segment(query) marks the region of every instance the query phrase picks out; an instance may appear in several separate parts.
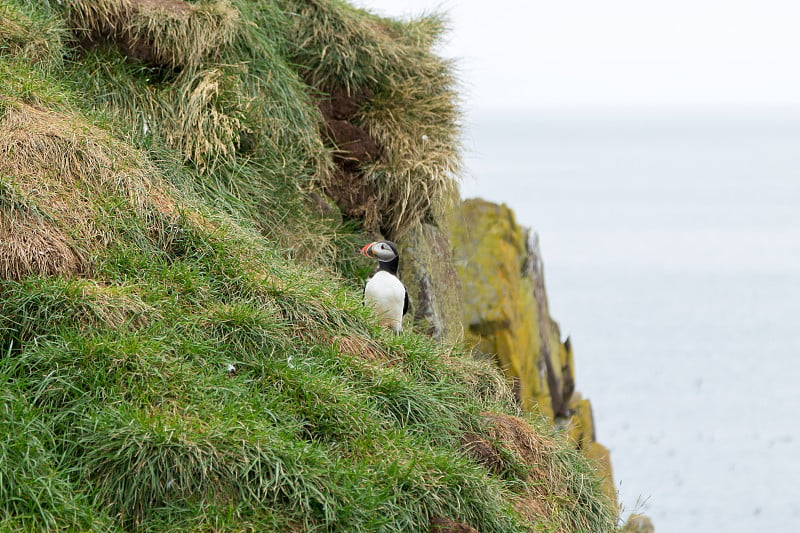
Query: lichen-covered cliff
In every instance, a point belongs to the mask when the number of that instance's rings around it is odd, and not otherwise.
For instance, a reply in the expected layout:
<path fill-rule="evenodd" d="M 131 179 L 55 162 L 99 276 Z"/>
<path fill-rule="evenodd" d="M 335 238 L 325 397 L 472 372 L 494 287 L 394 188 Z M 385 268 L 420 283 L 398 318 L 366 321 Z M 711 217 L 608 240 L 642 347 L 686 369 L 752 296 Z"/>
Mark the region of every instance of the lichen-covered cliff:
<path fill-rule="evenodd" d="M 525 411 L 537 413 L 568 435 L 575 447 L 596 463 L 610 501 L 617 501 L 609 450 L 596 440 L 591 402 L 576 391 L 574 359 L 570 339 L 562 339 L 558 324 L 550 315 L 545 285 L 543 261 L 536 234 L 517 224 L 514 214 L 508 207 L 472 198 L 457 204 L 441 229 L 429 224 L 400 239 L 404 255 L 403 275 L 414 299 L 413 315 L 415 324 L 437 338 L 464 342 L 477 356 L 490 359 L 502 370 L 509 381 L 517 403 Z"/>
<path fill-rule="evenodd" d="M 477 199 L 464 201 L 454 212 L 450 223 L 454 262 L 460 280 L 463 305 L 462 315 L 466 342 L 480 353 L 493 357 L 512 381 L 516 399 L 525 409 L 539 412 L 557 426 L 566 429 L 578 448 L 600 464 L 609 496 L 616 499 L 609 450 L 596 441 L 591 403 L 576 391 L 575 366 L 570 339 L 562 340 L 558 324 L 550 315 L 545 284 L 543 260 L 536 235 L 532 230 L 518 226 L 513 212 L 506 205 L 498 205 Z"/>
<path fill-rule="evenodd" d="M 450 65 L 429 51 L 444 26 L 437 16 L 402 22 L 378 18 L 338 0 L 0 0 L 0 374 L 5 385 L 0 393 L 0 529 L 11 531 L 482 531 L 615 532 L 617 511 L 603 484 L 603 470 L 589 459 L 593 442 L 588 406 L 571 393 L 569 353 L 547 311 L 540 265 L 509 213 L 504 228 L 513 245 L 493 267 L 507 274 L 508 286 L 486 285 L 481 292 L 506 291 L 502 306 L 533 321 L 492 341 L 479 316 L 476 337 L 466 290 L 476 283 L 463 268 L 463 254 L 500 252 L 456 240 L 458 149 L 458 100 Z M 385 331 L 361 302 L 361 289 L 371 266 L 356 254 L 359 247 L 379 234 L 399 241 L 403 257 L 403 274 L 415 303 L 402 336 Z M 516 401 L 502 368 L 518 383 Z M 566 432 L 552 426 L 553 416 L 573 428 Z M 498 360 L 477 356 L 463 341 Z"/>

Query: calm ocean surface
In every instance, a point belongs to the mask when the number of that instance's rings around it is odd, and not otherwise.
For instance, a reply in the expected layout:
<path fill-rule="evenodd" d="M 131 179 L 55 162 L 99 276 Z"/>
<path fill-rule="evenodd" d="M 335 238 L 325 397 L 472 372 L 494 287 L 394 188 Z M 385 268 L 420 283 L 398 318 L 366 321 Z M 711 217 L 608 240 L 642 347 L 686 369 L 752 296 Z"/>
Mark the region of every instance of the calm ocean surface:
<path fill-rule="evenodd" d="M 658 533 L 704 532 L 708 531 L 778 533 L 800 532 L 800 190 L 800 113 L 752 112 L 635 115 L 595 114 L 583 115 L 473 116 L 467 130 L 467 164 L 470 175 L 462 185 L 462 195 L 506 203 L 515 210 L 519 222 L 538 231 L 541 240 L 551 312 L 575 347 L 578 389 L 593 402 L 598 440 L 611 449 L 616 481 L 626 516 L 633 510 L 652 516 Z"/>

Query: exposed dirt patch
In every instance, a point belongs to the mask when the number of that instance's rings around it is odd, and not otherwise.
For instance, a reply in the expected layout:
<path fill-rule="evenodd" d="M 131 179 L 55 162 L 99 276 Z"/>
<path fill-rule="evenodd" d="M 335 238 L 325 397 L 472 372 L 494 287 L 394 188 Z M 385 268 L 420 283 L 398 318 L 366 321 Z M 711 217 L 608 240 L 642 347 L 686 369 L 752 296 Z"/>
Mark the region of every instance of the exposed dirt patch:
<path fill-rule="evenodd" d="M 319 107 L 324 117 L 340 120 L 352 120 L 355 116 L 362 104 L 366 102 L 372 98 L 372 92 L 367 89 L 351 93 L 344 88 L 335 88 L 329 92 L 328 97 L 319 102 Z"/>
<path fill-rule="evenodd" d="M 327 129 L 327 138 L 337 149 L 334 153 L 334 161 L 340 169 L 347 171 L 357 171 L 361 165 L 376 160 L 380 154 L 380 149 L 373 139 L 360 127 L 347 120 L 326 119 Z"/>
<path fill-rule="evenodd" d="M 320 101 L 319 108 L 326 122 L 326 138 L 336 150 L 334 154 L 334 160 L 340 169 L 348 171 L 356 171 L 362 165 L 376 160 L 380 157 L 381 151 L 376 141 L 360 126 L 356 122 L 357 113 L 362 104 L 371 98 L 371 92 L 366 90 L 352 93 L 340 88 L 332 91 L 328 97 Z"/>
<path fill-rule="evenodd" d="M 351 219 L 360 220 L 366 230 L 377 231 L 380 221 L 378 205 L 372 186 L 366 182 L 362 173 L 350 171 L 339 168 L 324 187 L 324 192 L 336 203 L 343 215 Z"/>
<path fill-rule="evenodd" d="M 87 49 L 104 42 L 114 42 L 125 56 L 153 65 L 173 68 L 175 66 L 159 49 L 157 43 L 150 39 L 143 38 L 140 31 L 136 31 L 137 23 L 136 19 L 143 13 L 160 12 L 170 18 L 187 19 L 194 9 L 192 5 L 182 0 L 129 0 L 107 5 L 101 5 L 81 11 L 72 11 L 72 24 L 81 30 L 79 34 L 82 45 Z"/>
<path fill-rule="evenodd" d="M 440 517 L 432 517 L 430 523 L 430 533 L 479 533 L 478 530 L 466 524 L 460 523 Z"/>
<path fill-rule="evenodd" d="M 379 221 L 375 190 L 363 177 L 362 166 L 380 159 L 381 149 L 377 142 L 360 126 L 356 122 L 357 113 L 361 106 L 373 96 L 368 90 L 350 93 L 345 88 L 338 88 L 331 91 L 328 97 L 319 101 L 319 108 L 325 121 L 325 140 L 334 148 L 333 157 L 337 170 L 325 187 L 325 192 L 337 203 L 343 214 L 352 219 L 361 220 L 367 229 L 377 229 Z"/>

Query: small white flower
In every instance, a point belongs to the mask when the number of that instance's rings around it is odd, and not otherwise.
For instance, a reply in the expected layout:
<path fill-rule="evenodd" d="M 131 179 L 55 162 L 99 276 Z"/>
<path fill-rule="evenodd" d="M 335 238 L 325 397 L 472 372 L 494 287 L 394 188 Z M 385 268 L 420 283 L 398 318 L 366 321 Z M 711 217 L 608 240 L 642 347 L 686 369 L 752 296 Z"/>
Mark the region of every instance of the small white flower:
<path fill-rule="evenodd" d="M 430 138 L 425 134 L 423 134 L 421 138 L 422 138 L 423 141 L 426 141 Z"/>
<path fill-rule="evenodd" d="M 229 363 L 227 365 L 227 370 L 228 374 L 232 374 L 236 372 L 236 368 L 233 364 Z"/>

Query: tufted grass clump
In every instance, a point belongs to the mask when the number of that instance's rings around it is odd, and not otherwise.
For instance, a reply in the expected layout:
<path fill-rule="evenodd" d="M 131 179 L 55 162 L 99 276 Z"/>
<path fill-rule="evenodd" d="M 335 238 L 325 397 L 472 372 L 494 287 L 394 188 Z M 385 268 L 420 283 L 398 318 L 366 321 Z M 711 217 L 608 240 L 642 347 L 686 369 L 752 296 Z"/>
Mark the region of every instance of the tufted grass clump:
<path fill-rule="evenodd" d="M 59 447 L 60 436 L 56 433 L 52 418 L 43 417 L 41 413 L 17 387 L 4 387 L 0 395 L 0 529 L 7 531 L 85 530 L 114 531 L 110 518 L 94 508 L 90 497 L 74 483 L 73 473 L 65 463 L 62 451 Z M 4 372 L 0 376 L 5 382 L 10 376 Z"/>
<path fill-rule="evenodd" d="M 351 96 L 366 94 L 370 97 L 358 107 L 353 118 L 381 147 L 381 157 L 361 167 L 365 182 L 369 184 L 380 218 L 379 225 L 384 233 L 396 238 L 423 221 L 441 221 L 457 192 L 457 177 L 461 171 L 459 99 L 453 65 L 431 51 L 445 30 L 446 24 L 442 16 L 430 15 L 402 22 L 380 18 L 337 1 L 327 0 L 306 1 L 282 0 L 278 3 L 294 15 L 290 19 L 289 55 L 298 65 L 305 80 L 324 94 L 331 94 L 339 90 Z"/>

